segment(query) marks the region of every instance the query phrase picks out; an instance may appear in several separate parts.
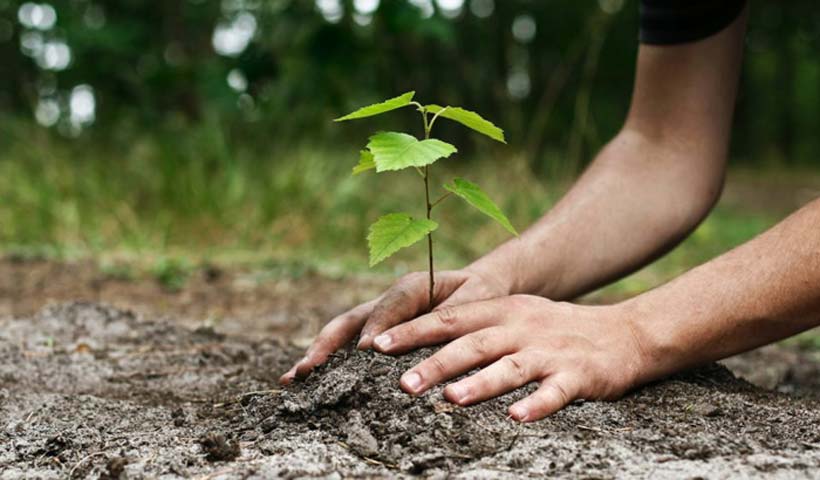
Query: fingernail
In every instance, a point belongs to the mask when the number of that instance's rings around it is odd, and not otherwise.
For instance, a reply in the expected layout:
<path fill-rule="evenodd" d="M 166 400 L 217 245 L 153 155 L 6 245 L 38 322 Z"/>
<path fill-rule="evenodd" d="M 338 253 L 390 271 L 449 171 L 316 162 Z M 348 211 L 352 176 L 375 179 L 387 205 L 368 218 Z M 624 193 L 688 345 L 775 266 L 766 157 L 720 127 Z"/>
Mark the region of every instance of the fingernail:
<path fill-rule="evenodd" d="M 415 393 L 420 389 L 422 382 L 421 376 L 415 372 L 411 372 L 406 374 L 402 377 L 402 381 L 406 387 L 414 393 Z"/>
<path fill-rule="evenodd" d="M 381 350 L 386 350 L 393 344 L 392 339 L 388 334 L 383 334 L 376 337 L 372 342 Z"/>
<path fill-rule="evenodd" d="M 468 392 L 467 388 L 462 385 L 458 384 L 453 384 L 448 387 L 451 398 L 455 403 L 463 403 L 467 398 Z"/>
<path fill-rule="evenodd" d="M 359 343 L 358 341 L 357 348 L 360 349 L 364 349 L 365 344 L 370 341 L 371 336 L 368 334 L 363 334 L 360 338 Z"/>
<path fill-rule="evenodd" d="M 287 384 L 291 383 L 292 380 L 294 375 L 293 370 L 291 370 L 284 374 L 279 378 L 279 383 L 282 384 Z"/>
<path fill-rule="evenodd" d="M 522 405 L 515 405 L 510 408 L 510 413 L 515 420 L 519 421 L 526 421 L 529 413 L 527 408 Z"/>

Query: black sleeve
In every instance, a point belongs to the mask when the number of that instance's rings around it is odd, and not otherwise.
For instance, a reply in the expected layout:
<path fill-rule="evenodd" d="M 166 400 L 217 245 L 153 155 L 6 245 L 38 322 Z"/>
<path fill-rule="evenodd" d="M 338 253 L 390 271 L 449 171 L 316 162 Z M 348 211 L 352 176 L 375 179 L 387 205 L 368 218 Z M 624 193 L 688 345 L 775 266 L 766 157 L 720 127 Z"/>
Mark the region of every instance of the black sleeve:
<path fill-rule="evenodd" d="M 640 41 L 645 44 L 668 45 L 696 41 L 712 35 L 724 29 L 739 16 L 748 0 L 640 0 Z"/>

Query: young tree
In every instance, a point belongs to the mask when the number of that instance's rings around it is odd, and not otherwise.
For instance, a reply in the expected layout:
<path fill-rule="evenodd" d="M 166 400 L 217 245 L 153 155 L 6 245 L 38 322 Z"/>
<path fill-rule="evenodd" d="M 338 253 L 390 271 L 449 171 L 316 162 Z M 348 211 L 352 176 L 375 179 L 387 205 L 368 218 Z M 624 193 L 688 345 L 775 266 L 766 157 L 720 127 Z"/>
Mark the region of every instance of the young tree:
<path fill-rule="evenodd" d="M 380 103 L 363 107 L 334 121 L 344 121 L 370 117 L 408 106 L 415 106 L 423 119 L 424 139 L 420 140 L 410 134 L 399 132 L 379 132 L 371 136 L 365 149 L 360 152 L 359 162 L 353 169 L 354 176 L 373 169 L 378 173 L 414 168 L 423 180 L 426 211 L 426 218 L 416 218 L 406 213 L 391 213 L 383 216 L 370 226 L 368 240 L 371 267 L 384 260 L 401 249 L 410 246 L 427 237 L 429 278 L 429 310 L 433 309 L 435 277 L 432 233 L 438 228 L 438 223 L 432 220 L 432 210 L 453 193 L 493 219 L 514 235 L 518 233 L 497 205 L 475 184 L 462 178 L 457 178 L 442 186 L 447 192 L 431 202 L 431 165 L 439 159 L 446 158 L 457 152 L 456 146 L 431 137 L 431 132 L 436 120 L 440 117 L 452 120 L 502 143 L 506 143 L 502 130 L 476 113 L 457 107 L 422 104 L 413 100 L 415 92 L 409 92 Z"/>

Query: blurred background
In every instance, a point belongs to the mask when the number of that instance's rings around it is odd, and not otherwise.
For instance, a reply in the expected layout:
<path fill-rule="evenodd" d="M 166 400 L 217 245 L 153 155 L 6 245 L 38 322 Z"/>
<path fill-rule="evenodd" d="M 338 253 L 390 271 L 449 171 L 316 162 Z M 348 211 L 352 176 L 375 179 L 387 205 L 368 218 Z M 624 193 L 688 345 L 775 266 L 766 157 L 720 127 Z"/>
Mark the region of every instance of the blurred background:
<path fill-rule="evenodd" d="M 402 128 L 420 134 L 418 116 L 409 109 L 350 124 L 333 124 L 332 119 L 357 107 L 414 89 L 422 102 L 455 105 L 477 111 L 506 130 L 508 145 L 496 144 L 453 124 L 437 123 L 436 135 L 460 147 L 459 155 L 434 167 L 441 184 L 457 173 L 485 186 L 521 230 L 551 206 L 602 145 L 619 129 L 628 108 L 637 46 L 637 1 L 629 0 L 567 1 L 497 0 L 53 0 L 30 2 L 0 0 L 0 253 L 9 260 L 95 261 L 106 275 L 127 279 L 147 271 L 170 289 L 182 286 L 191 271 L 208 266 L 267 269 L 292 275 L 307 270 L 330 276 L 367 273 L 365 228 L 380 214 L 397 208 L 422 212 L 421 186 L 413 173 L 349 176 L 369 133 Z M 687 242 L 656 264 L 599 293 L 600 298 L 617 298 L 646 289 L 757 234 L 820 192 L 820 9 L 810 1 L 770 2 L 754 2 L 734 133 L 729 184 L 719 207 Z M 438 257 L 441 268 L 461 266 L 507 238 L 502 229 L 453 201 L 439 210 Z M 419 246 L 384 264 L 373 274 L 386 276 L 424 268 L 424 251 Z"/>

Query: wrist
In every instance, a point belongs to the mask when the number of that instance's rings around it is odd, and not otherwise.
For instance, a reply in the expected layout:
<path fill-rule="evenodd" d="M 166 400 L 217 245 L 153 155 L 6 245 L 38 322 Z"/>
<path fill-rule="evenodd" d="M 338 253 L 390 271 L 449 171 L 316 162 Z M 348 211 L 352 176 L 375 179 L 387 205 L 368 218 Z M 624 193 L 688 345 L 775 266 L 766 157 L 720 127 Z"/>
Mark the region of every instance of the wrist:
<path fill-rule="evenodd" d="M 488 254 L 478 259 L 463 269 L 477 275 L 486 281 L 495 284 L 502 295 L 512 295 L 520 293 L 528 293 L 521 290 L 521 280 L 520 276 L 522 271 L 519 266 L 518 255 L 515 248 L 509 248 L 504 244 Z"/>
<path fill-rule="evenodd" d="M 623 324 L 630 333 L 634 341 L 632 347 L 636 357 L 635 381 L 636 385 L 645 383 L 665 377 L 687 366 L 683 355 L 686 350 L 683 346 L 683 342 L 674 339 L 675 331 L 674 326 L 669 324 L 669 316 L 670 306 L 659 306 L 648 297 L 651 292 L 634 297 L 615 306 Z"/>

